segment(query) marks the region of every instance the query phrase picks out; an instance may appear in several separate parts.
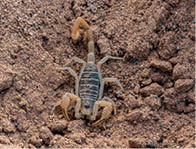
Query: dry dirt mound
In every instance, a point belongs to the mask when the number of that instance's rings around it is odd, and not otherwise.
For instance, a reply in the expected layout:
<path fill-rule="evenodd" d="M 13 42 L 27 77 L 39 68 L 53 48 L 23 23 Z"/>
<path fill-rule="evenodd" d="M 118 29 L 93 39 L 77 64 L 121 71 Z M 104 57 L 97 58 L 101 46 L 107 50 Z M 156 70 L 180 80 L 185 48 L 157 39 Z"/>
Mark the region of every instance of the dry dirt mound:
<path fill-rule="evenodd" d="M 194 0 L 124 0 L 120 1 L 114 0 L 97 1 L 93 0 L 67 0 L 41 1 L 37 0 L 29 1 L 1 1 L 0 6 L 0 120 L 0 147 L 27 147 L 186 147 L 195 147 L 195 109 L 195 98 L 194 92 L 195 80 L 194 71 L 195 61 L 194 57 L 195 53 L 194 47 L 195 35 Z M 49 115 L 53 106 L 65 92 L 74 92 L 74 79 L 68 72 L 56 72 L 55 67 L 64 65 L 71 57 L 76 56 L 86 60 L 87 53 L 86 46 L 83 42 L 73 43 L 70 37 L 70 32 L 73 23 L 78 16 L 83 17 L 89 24 L 94 25 L 96 56 L 96 62 L 107 55 L 124 57 L 124 61 L 114 60 L 108 61 L 102 68 L 103 77 L 115 77 L 120 79 L 125 91 L 119 95 L 119 88 L 111 83 L 106 85 L 104 94 L 112 98 L 117 105 L 117 114 L 105 122 L 102 128 L 92 128 L 88 121 L 71 119 L 68 123 L 64 118 L 61 111 L 53 115 Z M 69 65 L 79 72 L 81 66 L 74 63 Z"/>

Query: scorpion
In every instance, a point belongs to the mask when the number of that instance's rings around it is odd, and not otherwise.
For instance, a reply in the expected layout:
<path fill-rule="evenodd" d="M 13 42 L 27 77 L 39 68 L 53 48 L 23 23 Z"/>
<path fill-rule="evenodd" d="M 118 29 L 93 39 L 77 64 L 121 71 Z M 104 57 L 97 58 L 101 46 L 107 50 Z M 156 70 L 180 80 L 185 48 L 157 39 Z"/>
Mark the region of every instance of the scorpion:
<path fill-rule="evenodd" d="M 93 36 L 93 32 L 91 28 L 85 20 L 80 17 L 78 17 L 75 22 L 72 28 L 71 36 L 74 42 L 79 39 L 81 32 L 80 27 L 82 27 L 86 32 L 88 43 L 88 53 L 87 62 L 77 57 L 73 57 L 68 61 L 67 65 L 73 61 L 80 63 L 82 66 L 79 76 L 77 74 L 71 67 L 57 67 L 56 70 L 67 70 L 75 79 L 75 94 L 67 92 L 63 95 L 61 100 L 56 103 L 52 110 L 52 114 L 57 106 L 61 107 L 63 114 L 66 120 L 70 120 L 68 112 L 71 108 L 74 108 L 75 114 L 75 119 L 85 118 L 91 121 L 95 121 L 97 117 L 99 109 L 104 108 L 101 114 L 100 119 L 93 123 L 92 126 L 97 126 L 101 124 L 110 117 L 113 111 L 116 115 L 116 106 L 112 99 L 106 96 L 102 98 L 104 89 L 104 84 L 108 82 L 115 82 L 123 91 L 123 88 L 120 82 L 117 78 L 103 78 L 100 69 L 102 64 L 106 62 L 109 59 L 116 59 L 120 60 L 124 58 L 110 56 L 106 56 L 100 60 L 97 64 L 95 64 L 94 41 Z M 73 102 L 75 107 L 73 107 L 71 103 Z"/>

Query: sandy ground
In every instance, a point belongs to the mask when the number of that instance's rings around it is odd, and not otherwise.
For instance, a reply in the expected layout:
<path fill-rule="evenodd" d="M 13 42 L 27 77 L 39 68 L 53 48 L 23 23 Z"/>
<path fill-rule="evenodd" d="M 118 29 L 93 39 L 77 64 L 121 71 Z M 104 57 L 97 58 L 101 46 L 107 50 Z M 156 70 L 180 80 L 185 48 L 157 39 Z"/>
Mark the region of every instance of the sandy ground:
<path fill-rule="evenodd" d="M 195 121 L 194 68 L 195 62 L 194 55 L 195 29 L 194 0 L 111 0 L 80 0 L 47 0 L 43 1 L 37 0 L 0 0 L 0 7 L 0 129 L 0 148 L 13 147 L 47 148 L 58 147 L 178 147 L 186 148 L 195 146 Z M 54 104 L 59 101 L 65 92 L 74 92 L 74 78 L 66 71 L 56 71 L 56 66 L 64 66 L 66 62 L 74 56 L 87 60 L 87 46 L 82 40 L 77 43 L 73 43 L 70 37 L 71 28 L 75 19 L 80 16 L 85 19 L 89 24 L 94 26 L 96 61 L 98 61 L 106 55 L 124 57 L 124 60 L 110 60 L 102 66 L 102 77 L 115 77 L 120 80 L 125 91 L 119 94 L 119 87 L 112 83 L 106 84 L 104 94 L 114 100 L 117 106 L 117 114 L 105 121 L 102 127 L 91 127 L 91 122 L 84 119 L 78 120 L 71 116 L 71 121 L 66 121 L 62 114 L 61 110 L 57 108 L 55 114 L 51 116 L 50 112 Z M 81 66 L 75 63 L 69 65 L 79 73 Z"/>

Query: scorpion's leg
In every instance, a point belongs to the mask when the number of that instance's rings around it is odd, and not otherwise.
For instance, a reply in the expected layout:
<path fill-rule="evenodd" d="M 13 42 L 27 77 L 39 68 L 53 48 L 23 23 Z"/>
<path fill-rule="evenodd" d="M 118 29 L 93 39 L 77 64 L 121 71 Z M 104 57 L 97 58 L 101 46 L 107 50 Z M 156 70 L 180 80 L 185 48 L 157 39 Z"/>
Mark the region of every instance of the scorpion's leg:
<path fill-rule="evenodd" d="M 86 65 L 86 62 L 83 60 L 77 57 L 73 57 L 73 58 L 69 60 L 66 64 L 67 66 L 69 64 L 73 61 L 83 64 L 80 72 L 80 76 L 79 76 L 78 80 L 80 80 L 82 73 Z M 76 95 L 78 96 L 77 92 Z"/>
<path fill-rule="evenodd" d="M 110 56 L 106 56 L 100 60 L 97 64 L 97 66 L 99 74 L 99 78 L 102 79 L 101 72 L 100 74 L 101 70 L 101 65 L 107 61 L 109 59 L 117 59 L 121 60 L 124 58 L 118 57 Z"/>
<path fill-rule="evenodd" d="M 70 73 L 75 79 L 75 94 L 78 96 L 79 80 L 79 79 L 76 72 L 70 67 L 58 67 L 55 69 L 60 70 L 68 70 Z"/>
<path fill-rule="evenodd" d="M 114 108 L 113 103 L 112 103 L 108 101 L 96 101 L 94 104 L 93 111 L 93 115 L 91 116 L 91 120 L 95 120 L 99 109 L 100 107 L 104 107 L 102 113 L 101 118 L 99 120 L 92 124 L 92 126 L 96 126 L 100 124 L 105 120 L 109 118 Z"/>
<path fill-rule="evenodd" d="M 71 93 L 65 93 L 62 98 L 62 100 L 57 102 L 54 106 L 51 112 L 52 113 L 53 113 L 56 107 L 59 106 L 61 107 L 65 118 L 68 120 L 70 120 L 67 112 L 70 105 L 70 101 L 74 102 L 76 103 L 75 108 L 75 116 L 76 118 L 80 118 L 80 114 L 79 112 L 81 105 L 81 99 L 77 96 Z"/>
<path fill-rule="evenodd" d="M 102 96 L 103 96 L 103 92 L 105 83 L 110 82 L 115 82 L 123 91 L 123 88 L 120 82 L 117 78 L 105 78 L 103 79 L 102 79 L 100 87 L 99 95 L 99 99 L 97 100 L 101 100 Z"/>
<path fill-rule="evenodd" d="M 106 56 L 100 60 L 97 65 L 100 67 L 100 65 L 104 63 L 109 59 L 117 59 L 122 60 L 124 58 L 112 56 Z"/>
<path fill-rule="evenodd" d="M 71 63 L 73 61 L 83 64 L 83 65 L 87 63 L 83 60 L 77 57 L 74 57 L 70 59 L 66 64 L 67 65 Z"/>

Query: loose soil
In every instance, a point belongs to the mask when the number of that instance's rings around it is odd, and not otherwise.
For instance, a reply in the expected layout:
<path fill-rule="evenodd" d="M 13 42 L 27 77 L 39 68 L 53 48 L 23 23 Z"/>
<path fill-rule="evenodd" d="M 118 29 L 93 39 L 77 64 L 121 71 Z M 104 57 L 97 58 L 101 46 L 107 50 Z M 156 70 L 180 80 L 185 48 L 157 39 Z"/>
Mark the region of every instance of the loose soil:
<path fill-rule="evenodd" d="M 195 147 L 195 70 L 195 50 L 194 46 L 195 40 L 195 4 L 194 0 L 120 0 L 96 0 L 60 0 L 46 1 L 35 0 L 31 1 L 17 0 L 0 0 L 0 143 L 0 147 L 28 147 L 33 148 L 38 147 L 45 148 L 62 147 L 133 147 L 180 147 L 184 148 Z M 91 127 L 91 122 L 85 119 L 77 120 L 72 116 L 70 121 L 66 121 L 58 107 L 54 114 L 50 113 L 54 104 L 61 99 L 62 95 L 66 92 L 74 93 L 74 79 L 67 71 L 56 71 L 56 66 L 65 66 L 66 62 L 74 56 L 87 60 L 87 46 L 82 39 L 75 44 L 70 37 L 71 28 L 75 19 L 80 16 L 85 19 L 94 28 L 96 55 L 96 62 L 106 55 L 124 57 L 124 60 L 109 60 L 101 68 L 103 77 L 115 77 L 119 79 L 124 88 L 124 92 L 119 92 L 120 88 L 112 83 L 105 85 L 104 95 L 113 99 L 117 106 L 117 114 L 112 116 L 100 127 Z M 75 63 L 69 65 L 79 73 L 81 66 Z"/>

